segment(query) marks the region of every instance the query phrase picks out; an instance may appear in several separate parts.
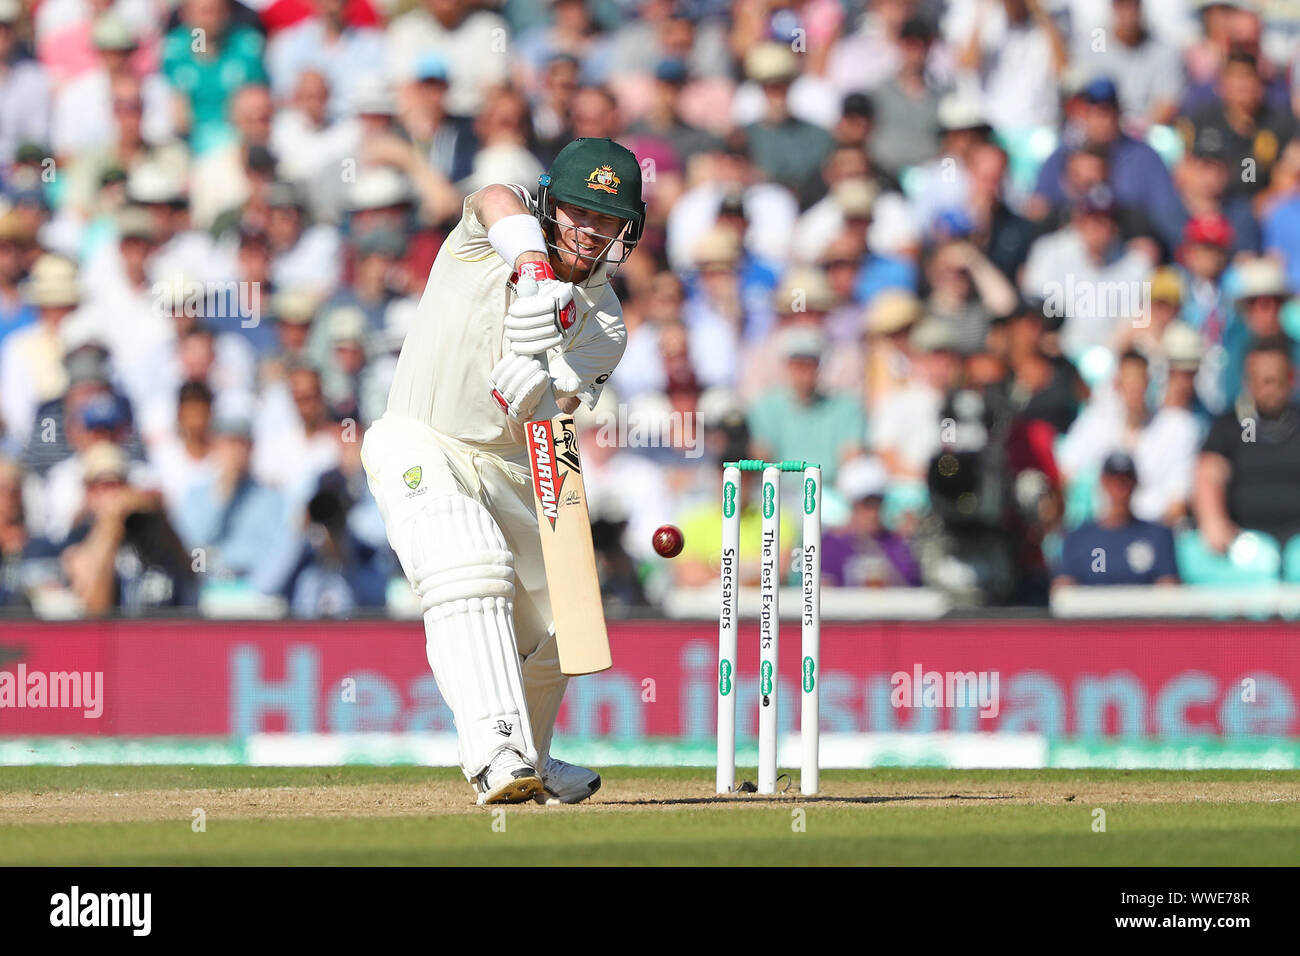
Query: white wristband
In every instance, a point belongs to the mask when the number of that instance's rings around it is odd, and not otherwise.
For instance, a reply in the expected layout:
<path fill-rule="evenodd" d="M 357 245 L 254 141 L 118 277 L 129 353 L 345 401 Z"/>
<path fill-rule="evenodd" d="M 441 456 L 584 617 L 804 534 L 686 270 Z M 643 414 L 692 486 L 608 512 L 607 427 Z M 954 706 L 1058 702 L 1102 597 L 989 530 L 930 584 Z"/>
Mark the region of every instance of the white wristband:
<path fill-rule="evenodd" d="M 543 232 L 537 218 L 528 214 L 516 214 L 505 217 L 494 224 L 488 231 L 488 238 L 491 245 L 512 270 L 519 256 L 528 252 L 548 254 Z"/>

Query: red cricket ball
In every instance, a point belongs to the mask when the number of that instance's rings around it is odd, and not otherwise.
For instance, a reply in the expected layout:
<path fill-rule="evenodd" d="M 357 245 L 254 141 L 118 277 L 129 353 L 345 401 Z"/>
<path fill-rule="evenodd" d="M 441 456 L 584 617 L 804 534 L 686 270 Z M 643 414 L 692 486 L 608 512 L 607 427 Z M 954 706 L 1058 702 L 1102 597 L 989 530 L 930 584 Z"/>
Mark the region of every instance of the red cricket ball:
<path fill-rule="evenodd" d="M 684 536 L 680 529 L 672 525 L 662 525 L 654 532 L 652 540 L 654 549 L 661 557 L 672 558 L 680 554 L 684 546 Z"/>

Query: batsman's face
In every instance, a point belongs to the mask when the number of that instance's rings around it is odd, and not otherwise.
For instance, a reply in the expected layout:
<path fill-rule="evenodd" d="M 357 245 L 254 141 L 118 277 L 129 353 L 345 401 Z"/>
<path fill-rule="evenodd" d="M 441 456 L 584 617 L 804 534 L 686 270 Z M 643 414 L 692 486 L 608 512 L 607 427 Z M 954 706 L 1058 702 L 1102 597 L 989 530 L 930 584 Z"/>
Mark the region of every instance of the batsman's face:
<path fill-rule="evenodd" d="M 565 281 L 578 281 L 589 276 L 598 263 L 606 258 L 610 248 L 621 235 L 627 224 L 625 220 L 568 203 L 557 203 L 555 217 L 557 224 L 555 241 L 557 262 L 552 263 L 558 277 Z"/>

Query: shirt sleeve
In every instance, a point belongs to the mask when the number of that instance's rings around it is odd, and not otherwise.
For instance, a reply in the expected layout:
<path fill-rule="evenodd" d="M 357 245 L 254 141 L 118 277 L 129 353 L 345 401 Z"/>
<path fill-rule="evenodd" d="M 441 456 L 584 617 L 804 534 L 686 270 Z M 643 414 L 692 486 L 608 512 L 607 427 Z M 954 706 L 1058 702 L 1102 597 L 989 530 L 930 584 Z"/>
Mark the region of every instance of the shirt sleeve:
<path fill-rule="evenodd" d="M 556 398 L 577 396 L 589 409 L 594 408 L 606 383 L 614 372 L 626 349 L 627 337 L 620 304 L 612 292 L 607 292 L 580 331 L 576 340 L 569 348 L 551 355 L 550 368 L 555 384 Z"/>

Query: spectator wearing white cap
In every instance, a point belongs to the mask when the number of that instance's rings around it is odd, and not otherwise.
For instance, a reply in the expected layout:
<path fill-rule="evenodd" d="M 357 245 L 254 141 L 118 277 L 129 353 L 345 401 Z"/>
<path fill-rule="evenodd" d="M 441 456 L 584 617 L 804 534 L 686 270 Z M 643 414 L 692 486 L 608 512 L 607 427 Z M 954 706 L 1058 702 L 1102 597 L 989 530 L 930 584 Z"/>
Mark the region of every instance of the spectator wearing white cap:
<path fill-rule="evenodd" d="M 1282 309 L 1292 295 L 1285 272 L 1277 260 L 1269 256 L 1238 261 L 1223 284 L 1233 291 L 1234 309 L 1223 332 L 1224 362 L 1221 381 L 1221 393 L 1231 403 L 1241 393 L 1245 357 L 1252 341 L 1283 334 Z M 1300 344 L 1293 344 L 1293 362 L 1300 362 Z"/>
<path fill-rule="evenodd" d="M 764 108 L 761 115 L 743 127 L 749 154 L 755 165 L 763 171 L 766 177 L 786 187 L 800 197 L 806 193 L 834 142 L 826 128 L 797 117 L 790 108 L 791 83 L 800 75 L 798 55 L 784 43 L 766 43 L 753 48 L 745 56 L 746 77 L 762 88 Z"/>
<path fill-rule="evenodd" d="M 904 386 L 911 375 L 911 363 L 908 339 L 910 332 L 924 317 L 924 306 L 912 292 L 901 289 L 890 289 L 882 292 L 873 299 L 863 317 L 862 333 L 865 340 L 863 351 L 865 355 L 862 386 L 867 410 L 871 414 L 885 398 Z"/>
<path fill-rule="evenodd" d="M 150 144 L 161 144 L 171 139 L 173 134 L 171 91 L 165 79 L 159 74 L 148 74 L 139 80 L 140 100 L 115 100 L 115 82 L 120 78 L 136 79 L 130 63 L 141 42 L 125 20 L 111 8 L 95 17 L 90 32 L 91 44 L 98 62 L 69 79 L 58 88 L 53 105 L 51 143 L 56 156 L 69 159 L 90 150 L 99 150 L 110 146 L 115 137 L 114 127 L 127 110 L 138 110 L 143 139 Z"/>
<path fill-rule="evenodd" d="M 752 401 L 762 394 L 772 383 L 780 380 L 788 357 L 785 332 L 796 329 L 807 329 L 819 335 L 825 335 L 825 316 L 834 303 L 834 298 L 824 273 L 816 267 L 797 267 L 788 271 L 773 296 L 773 308 L 777 315 L 777 325 L 771 334 L 744 347 L 739 365 L 740 376 L 737 391 L 746 402 Z M 818 381 L 825 385 L 825 374 Z"/>
<path fill-rule="evenodd" d="M 785 361 L 783 382 L 770 382 L 751 407 L 749 422 L 753 443 L 753 456 L 770 460 L 806 460 L 820 463 L 826 481 L 834 481 L 840 463 L 863 452 L 866 434 L 866 421 L 857 397 L 847 393 L 827 394 L 818 387 L 819 366 L 828 346 L 826 336 L 815 327 L 796 326 L 781 333 L 781 348 Z"/>
<path fill-rule="evenodd" d="M 64 257 L 49 253 L 38 258 L 32 269 L 24 297 L 37 309 L 38 321 L 7 336 L 0 348 L 0 410 L 8 433 L 17 443 L 24 443 L 32 428 L 34 413 L 39 405 L 61 395 L 68 384 L 63 362 L 64 352 L 63 328 L 81 302 L 81 288 L 76 264 Z"/>
<path fill-rule="evenodd" d="M 89 287 L 85 291 L 90 298 L 85 307 L 95 332 L 111 354 L 114 366 L 125 386 L 132 392 L 137 379 L 150 379 L 157 371 L 146 364 L 156 359 L 158 347 L 171 339 L 173 332 L 170 318 L 160 310 L 151 272 L 153 260 L 159 248 L 153 220 L 146 208 L 130 203 L 120 208 L 114 219 L 117 236 L 116 244 L 122 284 L 105 287 Z"/>
<path fill-rule="evenodd" d="M 194 281 L 227 280 L 227 264 L 216 254 L 212 237 L 205 231 L 194 228 L 190 214 L 188 187 L 184 167 L 165 159 L 141 163 L 131 171 L 127 180 L 126 198 L 131 204 L 143 207 L 151 218 L 154 240 L 157 246 L 148 261 L 149 275 L 154 282 L 174 282 L 179 275 Z M 84 284 L 92 289 L 127 288 L 126 268 L 117 245 L 109 242 L 98 247 L 86 258 L 82 276 Z"/>
<path fill-rule="evenodd" d="M 115 610 L 131 615 L 164 608 L 194 607 L 197 602 L 197 587 L 189 553 L 184 550 L 163 510 L 160 492 L 140 489 L 131 483 L 126 456 L 120 448 L 105 440 L 89 447 L 81 456 L 85 493 L 82 509 L 63 546 L 62 565 L 69 584 L 88 616 L 99 616 Z"/>
<path fill-rule="evenodd" d="M 847 230 L 859 233 L 864 241 L 873 206 L 879 193 L 879 187 L 868 175 L 870 168 L 864 151 L 840 148 L 832 154 L 822 175 L 830 187 L 826 195 L 801 214 L 796 225 L 792 245 L 792 256 L 797 262 L 807 263 L 817 261 L 830 241 Z"/>
<path fill-rule="evenodd" d="M 777 95 L 774 84 L 788 87 L 784 95 L 789 115 L 798 121 L 823 130 L 829 130 L 840 119 L 839 94 L 830 83 L 811 69 L 801 69 L 804 58 L 792 51 L 787 43 L 765 41 L 749 48 L 744 58 L 745 81 L 733 94 L 731 106 L 731 120 L 738 128 L 761 122 L 772 113 L 771 97 Z"/>
<path fill-rule="evenodd" d="M 834 587 L 893 587 L 916 586 L 921 583 L 920 567 L 907 542 L 902 536 L 886 527 L 882 520 L 882 505 L 888 481 L 887 470 L 876 458 L 859 457 L 846 462 L 840 470 L 834 487 L 850 506 L 849 518 L 843 526 L 829 529 L 823 537 L 821 567 L 824 584 Z"/>
<path fill-rule="evenodd" d="M 108 77 L 103 96 L 104 136 L 69 153 L 63 161 L 60 175 L 64 180 L 64 208 L 87 220 L 113 212 L 103 208 L 102 193 L 106 184 L 132 174 L 141 167 L 156 166 L 170 170 L 173 177 L 183 180 L 189 164 L 189 150 L 171 135 L 157 130 L 162 124 L 152 118 L 151 110 L 165 107 L 170 112 L 173 93 L 162 77 L 140 78 L 127 68 Z M 77 109 L 66 122 L 70 125 L 84 123 L 91 129 L 95 129 L 94 109 Z M 162 97 L 163 107 L 153 107 L 151 101 Z"/>

